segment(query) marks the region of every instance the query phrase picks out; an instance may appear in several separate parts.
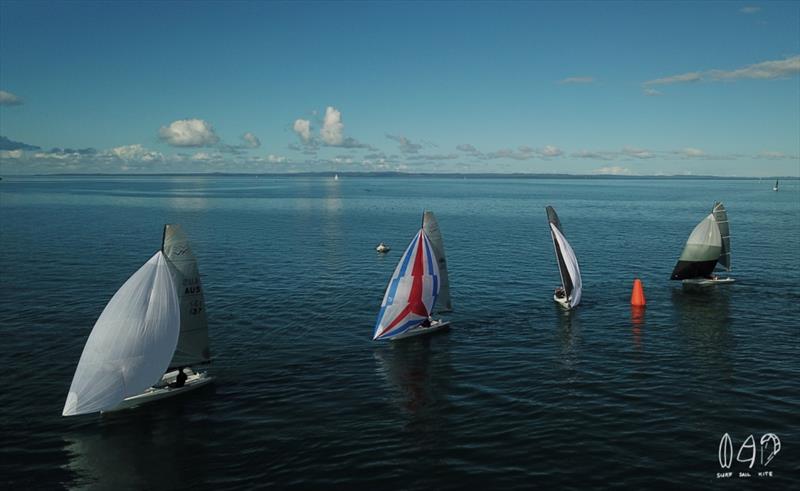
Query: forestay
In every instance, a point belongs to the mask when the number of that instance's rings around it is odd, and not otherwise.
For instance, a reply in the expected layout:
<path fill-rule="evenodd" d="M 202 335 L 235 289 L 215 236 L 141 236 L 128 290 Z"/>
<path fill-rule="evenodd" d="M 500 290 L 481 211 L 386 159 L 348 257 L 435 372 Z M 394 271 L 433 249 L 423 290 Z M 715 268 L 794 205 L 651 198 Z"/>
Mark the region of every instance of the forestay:
<path fill-rule="evenodd" d="M 170 368 L 174 368 L 195 365 L 210 361 L 210 356 L 207 318 L 203 291 L 196 259 L 189 245 L 189 241 L 179 225 L 165 224 L 162 249 L 172 267 L 179 298 L 181 315 L 180 320 L 180 335 L 174 356 L 170 364 Z"/>
<path fill-rule="evenodd" d="M 164 254 L 159 251 L 125 282 L 108 303 L 98 319 L 87 341 L 74 375 L 62 414 L 66 416 L 96 412 L 113 408 L 126 398 L 138 394 L 158 382 L 165 371 L 174 352 L 178 339 L 180 316 L 179 304 L 173 280 Z"/>
<path fill-rule="evenodd" d="M 420 229 L 405 251 L 397 266 L 386 290 L 375 326 L 373 339 L 391 338 L 419 325 L 428 318 L 434 307 L 440 291 L 440 278 L 437 260 L 433 252 L 429 239 L 424 230 Z"/>
<path fill-rule="evenodd" d="M 434 254 L 438 261 L 439 272 L 440 276 L 440 289 L 437 301 L 437 312 L 449 312 L 453 310 L 450 294 L 449 277 L 442 234 L 437 220 L 432 211 L 425 211 L 423 215 L 423 229 L 430 240 L 431 247 Z"/>

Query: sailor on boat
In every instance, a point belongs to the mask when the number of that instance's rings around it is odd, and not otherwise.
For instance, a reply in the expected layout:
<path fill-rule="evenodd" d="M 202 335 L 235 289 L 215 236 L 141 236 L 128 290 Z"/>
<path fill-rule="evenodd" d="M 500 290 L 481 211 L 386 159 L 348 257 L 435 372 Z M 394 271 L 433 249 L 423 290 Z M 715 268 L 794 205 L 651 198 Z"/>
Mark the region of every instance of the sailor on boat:
<path fill-rule="evenodd" d="M 390 247 L 383 242 L 382 242 L 376 247 L 376 251 L 380 253 L 385 253 L 390 251 Z"/>

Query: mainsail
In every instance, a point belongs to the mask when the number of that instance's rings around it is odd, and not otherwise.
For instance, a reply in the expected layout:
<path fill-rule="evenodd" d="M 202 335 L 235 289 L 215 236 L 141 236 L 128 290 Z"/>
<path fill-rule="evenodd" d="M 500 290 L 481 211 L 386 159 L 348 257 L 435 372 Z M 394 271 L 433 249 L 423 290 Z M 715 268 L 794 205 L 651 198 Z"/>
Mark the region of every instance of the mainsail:
<path fill-rule="evenodd" d="M 436 218 L 432 211 L 425 211 L 423 215 L 423 229 L 430 240 L 430 244 L 434 254 L 438 261 L 439 272 L 440 276 L 440 288 L 436 311 L 440 313 L 445 312 L 449 312 L 453 310 L 450 294 L 449 278 L 444 247 L 442 235 Z"/>
<path fill-rule="evenodd" d="M 731 271 L 731 259 L 730 236 L 730 229 L 726 210 L 721 202 L 715 202 L 715 203 L 712 209 L 712 213 L 718 226 L 721 238 L 721 250 L 717 265 L 717 268 L 727 271 Z"/>
<path fill-rule="evenodd" d="M 391 338 L 419 325 L 428 318 L 433 309 L 440 291 L 440 281 L 438 263 L 429 239 L 424 230 L 420 229 L 405 251 L 399 262 L 387 287 L 376 322 L 373 339 Z"/>
<path fill-rule="evenodd" d="M 210 356 L 207 319 L 203 292 L 196 259 L 189 245 L 188 239 L 181 229 L 179 225 L 167 224 L 164 229 L 162 249 L 172 268 L 180 302 L 180 334 L 176 350 L 170 364 L 170 368 L 189 366 L 209 362 Z"/>
<path fill-rule="evenodd" d="M 113 408 L 126 398 L 139 393 L 158 382 L 167 368 L 178 340 L 178 327 L 180 320 L 180 308 L 175 286 L 164 254 L 160 250 L 125 282 L 108 303 L 96 322 L 86 343 L 72 381 L 62 414 L 66 416 L 96 412 Z"/>
<path fill-rule="evenodd" d="M 671 279 L 678 280 L 709 277 L 714 269 L 723 247 L 722 236 L 713 212 L 706 217 L 694 228 L 687 241 L 680 257 L 673 271 Z"/>
<path fill-rule="evenodd" d="M 560 221 L 555 211 L 551 206 L 547 206 L 546 210 L 550 227 L 556 257 L 562 281 L 562 285 L 569 301 L 570 307 L 575 307 L 580 302 L 582 290 L 582 283 L 580 271 L 576 255 L 568 242 L 562 233 Z"/>

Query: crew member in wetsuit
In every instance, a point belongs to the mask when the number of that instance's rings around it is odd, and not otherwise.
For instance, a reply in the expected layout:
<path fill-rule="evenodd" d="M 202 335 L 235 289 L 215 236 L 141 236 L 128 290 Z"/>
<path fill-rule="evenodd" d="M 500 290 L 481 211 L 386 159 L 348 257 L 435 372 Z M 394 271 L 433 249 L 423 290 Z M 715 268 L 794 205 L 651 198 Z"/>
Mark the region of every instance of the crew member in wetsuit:
<path fill-rule="evenodd" d="M 563 288 L 561 287 L 560 287 L 555 290 L 555 296 L 558 298 L 565 298 L 566 296 L 566 294 Z"/>
<path fill-rule="evenodd" d="M 187 379 L 187 375 L 183 372 L 183 367 L 182 366 L 178 371 L 175 382 L 169 385 L 169 387 L 174 388 L 178 388 L 183 387 Z"/>

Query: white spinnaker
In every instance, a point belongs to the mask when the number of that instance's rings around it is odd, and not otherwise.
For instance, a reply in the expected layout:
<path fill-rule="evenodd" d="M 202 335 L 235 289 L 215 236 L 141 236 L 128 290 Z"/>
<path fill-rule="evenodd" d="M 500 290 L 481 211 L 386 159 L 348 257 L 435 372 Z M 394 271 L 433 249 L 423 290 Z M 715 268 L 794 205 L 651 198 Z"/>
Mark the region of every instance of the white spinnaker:
<path fill-rule="evenodd" d="M 113 408 L 126 398 L 139 393 L 158 382 L 168 366 L 177 344 L 180 321 L 180 308 L 175 286 L 166 259 L 160 250 L 126 281 L 110 300 L 96 322 L 86 343 L 72 381 L 62 414 L 66 416 L 96 412 Z"/>
<path fill-rule="evenodd" d="M 425 211 L 423 217 L 423 228 L 429 239 L 433 252 L 437 259 L 439 268 L 440 284 L 440 289 L 437 301 L 437 312 L 449 312 L 453 310 L 452 302 L 450 297 L 449 278 L 442 234 L 437 220 L 432 211 Z"/>
<path fill-rule="evenodd" d="M 550 222 L 550 227 L 561 251 L 565 264 L 573 285 L 573 290 L 569 299 L 570 307 L 574 307 L 580 303 L 582 291 L 582 282 L 579 265 L 575 254 L 567 240 L 555 225 Z"/>
<path fill-rule="evenodd" d="M 711 213 L 705 218 L 694 228 L 687 241 L 679 259 L 680 261 L 699 262 L 714 260 L 719 258 L 722 248 L 722 239 L 721 234 L 713 213 Z"/>

